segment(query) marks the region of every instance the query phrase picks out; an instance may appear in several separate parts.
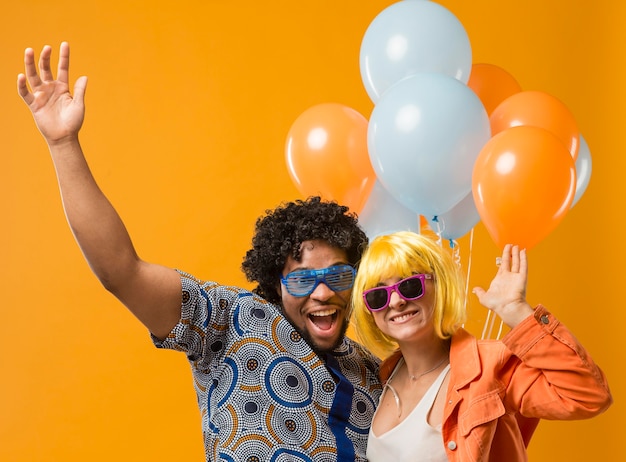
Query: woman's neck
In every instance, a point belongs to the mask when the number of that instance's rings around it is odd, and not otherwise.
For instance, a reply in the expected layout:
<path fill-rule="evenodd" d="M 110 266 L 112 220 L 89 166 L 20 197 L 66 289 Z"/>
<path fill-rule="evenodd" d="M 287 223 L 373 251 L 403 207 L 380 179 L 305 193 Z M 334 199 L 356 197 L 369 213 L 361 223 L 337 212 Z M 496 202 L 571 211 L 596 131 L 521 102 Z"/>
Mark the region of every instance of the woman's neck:
<path fill-rule="evenodd" d="M 449 361 L 449 341 L 437 338 L 427 342 L 421 342 L 419 345 L 415 344 L 404 344 L 400 346 L 404 361 L 406 365 L 408 374 L 414 380 L 421 376 L 440 369 L 445 364 Z"/>

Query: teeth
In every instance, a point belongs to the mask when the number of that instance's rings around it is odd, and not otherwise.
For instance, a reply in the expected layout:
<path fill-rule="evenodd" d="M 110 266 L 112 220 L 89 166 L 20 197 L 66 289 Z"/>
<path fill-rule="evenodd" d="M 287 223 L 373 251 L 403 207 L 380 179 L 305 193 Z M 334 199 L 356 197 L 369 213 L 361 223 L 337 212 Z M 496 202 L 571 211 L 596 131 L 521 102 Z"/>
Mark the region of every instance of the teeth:
<path fill-rule="evenodd" d="M 309 314 L 312 316 L 327 316 L 335 314 L 337 310 L 335 309 L 327 309 L 329 310 L 320 311 Z"/>
<path fill-rule="evenodd" d="M 407 314 L 393 318 L 393 321 L 396 322 L 401 322 L 415 315 L 413 314 L 415 313 L 407 313 Z"/>

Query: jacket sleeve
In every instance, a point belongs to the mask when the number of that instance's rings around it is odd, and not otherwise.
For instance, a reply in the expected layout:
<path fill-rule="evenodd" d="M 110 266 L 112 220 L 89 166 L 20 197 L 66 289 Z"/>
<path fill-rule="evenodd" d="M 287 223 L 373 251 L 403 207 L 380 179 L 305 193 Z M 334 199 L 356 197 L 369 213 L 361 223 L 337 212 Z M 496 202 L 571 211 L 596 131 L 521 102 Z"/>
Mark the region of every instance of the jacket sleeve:
<path fill-rule="evenodd" d="M 589 354 L 568 329 L 540 304 L 534 313 L 513 329 L 503 338 L 503 343 L 521 362 L 512 368 L 505 398 L 510 406 L 517 408 L 522 416 L 556 420 L 571 420 L 591 418 L 605 411 L 613 401 L 605 375 L 594 362 Z"/>

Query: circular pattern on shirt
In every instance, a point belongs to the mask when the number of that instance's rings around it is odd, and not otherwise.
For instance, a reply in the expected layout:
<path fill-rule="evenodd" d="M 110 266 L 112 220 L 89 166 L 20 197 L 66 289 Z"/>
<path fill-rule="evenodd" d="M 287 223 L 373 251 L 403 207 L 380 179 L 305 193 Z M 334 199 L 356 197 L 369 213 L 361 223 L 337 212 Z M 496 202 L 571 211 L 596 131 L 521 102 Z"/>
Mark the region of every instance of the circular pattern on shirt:
<path fill-rule="evenodd" d="M 312 456 L 315 462 L 337 462 L 337 451 L 335 447 L 325 446 L 319 446 L 312 452 Z M 365 453 L 365 451 L 362 452 Z"/>
<path fill-rule="evenodd" d="M 272 437 L 283 445 L 290 445 L 302 447 L 304 449 L 314 448 L 318 446 L 318 429 L 313 411 L 297 412 L 274 406 L 270 406 L 266 418 L 266 423 L 267 429 Z"/>
<path fill-rule="evenodd" d="M 217 353 L 223 349 L 223 342 L 218 340 L 218 341 L 213 342 L 209 347 L 210 349 L 213 353 Z"/>
<path fill-rule="evenodd" d="M 234 441 L 236 441 L 241 436 L 240 420 L 237 411 L 232 404 L 230 404 L 221 409 L 221 411 L 213 416 L 212 421 L 213 431 L 220 433 L 220 445 L 223 447 L 232 447 Z"/>
<path fill-rule="evenodd" d="M 326 367 L 318 367 L 313 370 L 311 375 L 313 382 L 317 388 L 315 398 L 316 407 L 321 411 L 328 413 L 331 409 L 337 388 L 337 385 L 331 377 Z"/>
<path fill-rule="evenodd" d="M 231 358 L 230 357 L 226 357 L 223 362 L 224 367 L 221 368 L 219 376 L 219 380 L 214 380 L 213 386 L 215 387 L 212 393 L 217 401 L 217 407 L 221 406 L 228 401 L 236 386 L 240 379 L 240 364 Z"/>
<path fill-rule="evenodd" d="M 259 404 L 253 401 L 247 401 L 243 406 L 244 412 L 248 415 L 255 415 L 259 414 L 260 407 Z"/>
<path fill-rule="evenodd" d="M 246 394 L 240 397 L 239 398 L 240 403 L 238 403 L 239 411 L 239 429 L 242 433 L 248 431 L 257 433 L 260 431 L 265 435 L 264 406 L 268 405 L 264 402 L 264 398 L 260 392 L 255 394 Z"/>
<path fill-rule="evenodd" d="M 268 462 L 312 462 L 313 460 L 307 454 L 295 449 L 278 448 L 271 456 Z"/>
<path fill-rule="evenodd" d="M 263 320 L 267 318 L 267 314 L 263 308 L 259 307 L 254 307 L 251 311 L 251 316 L 254 318 L 258 320 Z"/>
<path fill-rule="evenodd" d="M 335 356 L 341 364 L 341 368 L 343 373 L 348 379 L 352 378 L 351 382 L 356 383 L 361 382 L 362 377 L 367 373 L 367 369 L 365 367 L 361 358 L 357 355 L 353 355 L 345 353 L 343 354 L 339 354 Z"/>
<path fill-rule="evenodd" d="M 323 391 L 327 393 L 331 393 L 334 392 L 336 386 L 335 383 L 331 380 L 324 380 L 322 384 L 321 385 Z"/>
<path fill-rule="evenodd" d="M 268 363 L 263 379 L 266 391 L 276 403 L 290 409 L 306 407 L 310 405 L 312 401 L 311 398 L 313 387 L 312 381 L 304 367 L 291 357 L 283 356 L 278 356 Z"/>
<path fill-rule="evenodd" d="M 262 462 L 269 460 L 272 444 L 266 437 L 258 434 L 251 434 L 243 436 L 232 445 L 232 449 L 236 454 L 236 460 L 240 461 L 251 462 L 261 461 Z"/>
<path fill-rule="evenodd" d="M 236 360 L 239 373 L 238 380 L 239 380 L 238 387 L 247 391 L 258 391 L 260 388 L 259 378 L 261 374 L 261 367 L 268 362 L 275 352 L 272 346 L 267 342 L 257 338 L 242 338 L 232 346 L 228 352 L 228 356 Z"/>
<path fill-rule="evenodd" d="M 371 396 L 368 395 L 361 390 L 355 387 L 354 392 L 350 417 L 349 422 L 349 427 L 354 431 L 360 433 L 368 433 L 370 424 L 375 411 L 376 405 Z"/>
<path fill-rule="evenodd" d="M 271 332 L 272 338 L 277 348 L 282 351 L 287 351 L 296 356 L 303 357 L 313 352 L 307 343 L 302 337 L 286 319 L 277 319 L 272 325 L 272 330 Z"/>
<path fill-rule="evenodd" d="M 257 337 L 264 338 L 268 336 L 270 329 L 269 325 L 272 315 L 277 317 L 278 313 L 274 307 L 266 303 L 255 302 L 255 299 L 251 293 L 241 293 L 237 301 L 238 305 L 238 309 L 236 315 L 236 322 L 239 326 L 242 332 L 253 334 Z"/>

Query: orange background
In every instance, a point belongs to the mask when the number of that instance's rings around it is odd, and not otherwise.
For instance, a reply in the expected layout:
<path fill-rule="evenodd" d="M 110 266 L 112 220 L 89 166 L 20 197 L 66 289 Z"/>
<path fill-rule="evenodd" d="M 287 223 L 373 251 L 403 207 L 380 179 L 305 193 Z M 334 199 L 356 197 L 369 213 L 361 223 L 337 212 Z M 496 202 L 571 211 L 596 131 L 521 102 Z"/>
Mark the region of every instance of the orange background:
<path fill-rule="evenodd" d="M 222 1 L 218 0 L 162 2 L 35 0 L 28 2 L 3 2 L 0 18 L 0 131 L 2 135 L 0 182 L 0 262 L 0 322 L 3 344 L 0 354 L 0 461 L 203 460 L 200 421 L 187 362 L 182 354 L 155 350 L 144 328 L 96 281 L 74 242 L 63 215 L 52 164 L 28 111 L 15 92 L 15 75 L 22 70 L 23 48 L 51 44 L 56 58 L 60 41 L 67 40 L 72 45 L 71 79 L 88 74 L 87 115 L 81 139 L 96 178 L 122 216 L 143 258 L 180 268 L 204 278 L 246 285 L 238 267 L 249 244 L 255 218 L 281 201 L 299 197 L 284 163 L 284 142 L 292 122 L 307 108 L 326 101 L 349 105 L 368 118 L 373 106 L 360 82 L 359 46 L 367 26 L 391 1 L 380 0 Z M 621 451 L 625 388 L 622 369 L 625 348 L 620 339 L 626 317 L 620 303 L 626 256 L 622 240 L 626 191 L 624 142 L 626 3 L 613 1 L 525 2 L 441 0 L 463 23 L 472 43 L 473 61 L 497 64 L 514 75 L 524 89 L 544 90 L 561 99 L 572 111 L 590 148 L 594 168 L 588 190 L 555 231 L 530 251 L 529 302 L 545 304 L 576 333 L 608 375 L 616 402 L 608 412 L 589 422 L 542 422 L 530 447 L 531 461 L 616 460 Z M 475 229 L 473 241 L 460 239 L 459 250 L 472 285 L 487 285 L 494 273 L 497 249 L 480 223 Z M 479 335 L 486 313 L 472 301 L 471 329 Z"/>

